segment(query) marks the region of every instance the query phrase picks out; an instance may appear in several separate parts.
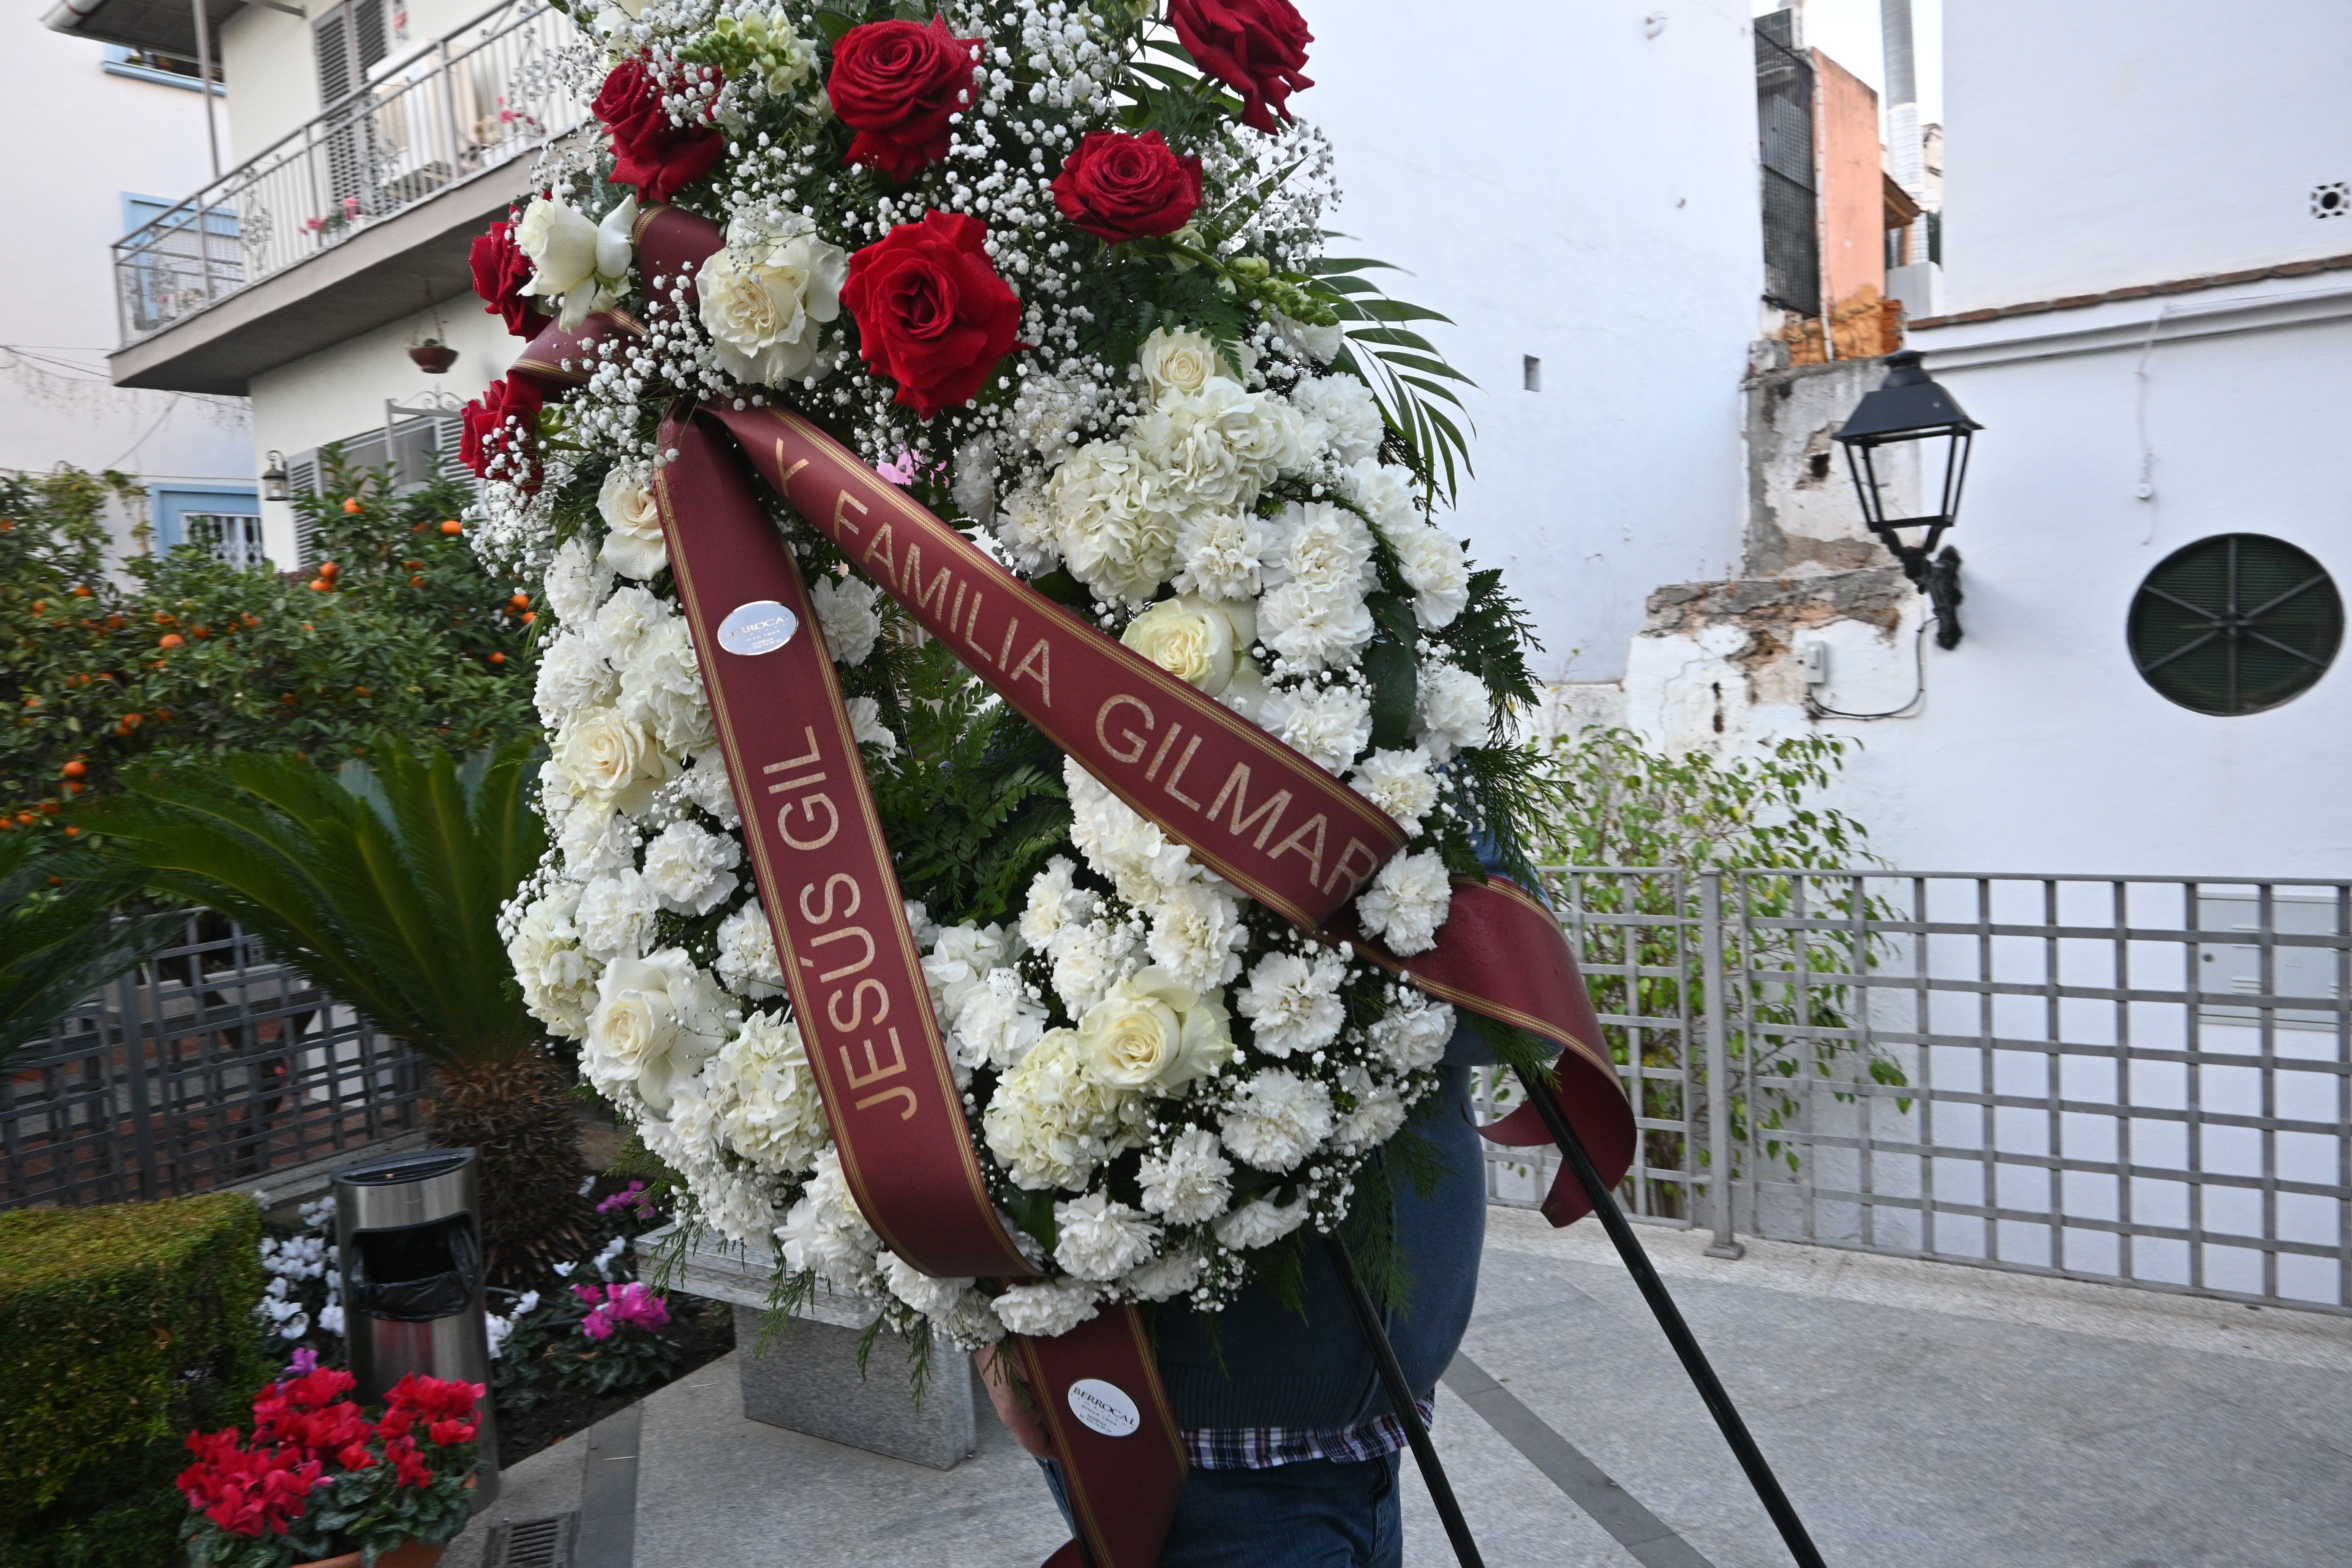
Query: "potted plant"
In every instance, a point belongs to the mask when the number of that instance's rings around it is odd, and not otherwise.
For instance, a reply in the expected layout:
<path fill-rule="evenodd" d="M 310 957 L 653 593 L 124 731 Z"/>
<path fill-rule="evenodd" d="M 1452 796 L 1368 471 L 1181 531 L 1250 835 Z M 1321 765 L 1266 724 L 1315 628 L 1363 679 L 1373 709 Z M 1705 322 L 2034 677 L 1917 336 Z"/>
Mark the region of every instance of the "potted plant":
<path fill-rule="evenodd" d="M 409 357 L 426 374 L 446 374 L 458 358 L 458 352 L 445 345 L 437 337 L 428 337 L 421 343 L 408 349 Z"/>
<path fill-rule="evenodd" d="M 192 1433 L 186 1443 L 196 1458 L 176 1481 L 191 1510 L 182 1531 L 191 1568 L 430 1568 L 468 1521 L 480 1385 L 410 1374 L 390 1391 L 382 1414 L 373 1416 L 346 1397 L 355 1384 L 349 1371 L 317 1368 L 299 1352 L 286 1378 L 265 1386 L 255 1401 L 253 1429 Z"/>

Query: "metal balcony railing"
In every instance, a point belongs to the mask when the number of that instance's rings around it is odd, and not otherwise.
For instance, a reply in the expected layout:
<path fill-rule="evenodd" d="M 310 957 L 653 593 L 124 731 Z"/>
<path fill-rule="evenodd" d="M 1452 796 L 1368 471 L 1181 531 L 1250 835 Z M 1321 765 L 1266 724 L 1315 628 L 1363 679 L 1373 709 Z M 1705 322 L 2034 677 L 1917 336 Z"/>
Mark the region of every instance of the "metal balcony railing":
<path fill-rule="evenodd" d="M 126 235 L 111 246 L 122 344 L 129 345 L 246 288 L 309 259 L 473 174 L 525 154 L 587 120 L 588 108 L 559 67 L 559 55 L 582 37 L 572 18 L 537 0 L 507 0 L 470 24 L 375 68 L 369 82 L 261 153 Z"/>

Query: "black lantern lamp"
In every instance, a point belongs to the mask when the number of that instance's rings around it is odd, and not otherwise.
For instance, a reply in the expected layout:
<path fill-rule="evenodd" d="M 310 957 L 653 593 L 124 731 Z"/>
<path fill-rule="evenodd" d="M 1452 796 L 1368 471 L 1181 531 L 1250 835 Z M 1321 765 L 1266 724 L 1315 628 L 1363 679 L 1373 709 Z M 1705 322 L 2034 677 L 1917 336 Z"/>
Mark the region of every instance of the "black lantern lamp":
<path fill-rule="evenodd" d="M 1958 580 L 1961 557 L 1951 546 L 1936 552 L 1942 534 L 1956 522 L 1973 435 L 1980 427 L 1924 369 L 1920 352 L 1906 351 L 1888 355 L 1882 386 L 1865 395 L 1834 438 L 1843 447 L 1867 526 L 1894 554 L 1913 584 L 1928 595 L 1937 623 L 1937 644 L 1947 650 L 1957 646 L 1962 636 L 1957 610 L 1962 597 Z M 1882 450 L 1904 443 L 1918 443 L 1923 500 L 1930 491 L 1930 476 L 1939 446 L 1943 465 L 1939 499 L 1933 512 L 1908 518 L 1888 516 L 1887 482 L 1879 471 Z M 1902 530 L 1925 529 L 1917 543 L 1905 541 Z"/>
<path fill-rule="evenodd" d="M 281 453 L 272 449 L 268 455 L 268 466 L 260 476 L 263 498 L 267 500 L 283 502 L 289 499 L 289 477 Z"/>

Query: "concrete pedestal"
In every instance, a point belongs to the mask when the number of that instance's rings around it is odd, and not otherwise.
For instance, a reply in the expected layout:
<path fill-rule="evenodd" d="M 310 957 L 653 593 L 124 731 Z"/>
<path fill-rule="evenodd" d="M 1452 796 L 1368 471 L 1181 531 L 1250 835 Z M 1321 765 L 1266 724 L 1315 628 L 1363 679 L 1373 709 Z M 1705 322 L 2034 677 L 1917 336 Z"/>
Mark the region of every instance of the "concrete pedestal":
<path fill-rule="evenodd" d="M 774 1275 L 768 1264 L 713 1237 L 688 1253 L 669 1281 L 688 1293 L 730 1303 L 734 1312 L 743 1415 L 750 1419 L 941 1469 L 952 1468 L 974 1449 L 976 1412 L 985 1410 L 988 1399 L 967 1356 L 943 1344 L 933 1346 L 919 1404 L 914 1396 L 908 1343 L 886 1331 L 871 1346 L 861 1375 L 857 1348 L 877 1313 L 859 1300 L 821 1290 L 794 1315 L 780 1316 L 766 1310 Z M 638 1238 L 640 1256 L 648 1258 L 668 1240 L 667 1229 Z"/>

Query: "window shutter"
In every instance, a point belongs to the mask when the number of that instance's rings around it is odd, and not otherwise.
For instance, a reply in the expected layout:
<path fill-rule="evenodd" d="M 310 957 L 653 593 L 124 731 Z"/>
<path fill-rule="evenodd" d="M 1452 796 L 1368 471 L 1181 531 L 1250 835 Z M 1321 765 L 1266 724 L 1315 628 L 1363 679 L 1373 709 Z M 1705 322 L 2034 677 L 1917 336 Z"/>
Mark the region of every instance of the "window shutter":
<path fill-rule="evenodd" d="M 316 448 L 298 453 L 286 459 L 289 496 L 295 498 L 311 497 L 319 493 L 319 465 Z M 307 569 L 317 559 L 311 523 L 308 516 L 298 510 L 296 515 L 295 565 Z"/>
<path fill-rule="evenodd" d="M 351 34 L 352 16 L 348 9 L 337 8 L 320 19 L 314 29 L 321 108 L 333 106 L 352 91 L 361 73 L 354 69 Z"/>

